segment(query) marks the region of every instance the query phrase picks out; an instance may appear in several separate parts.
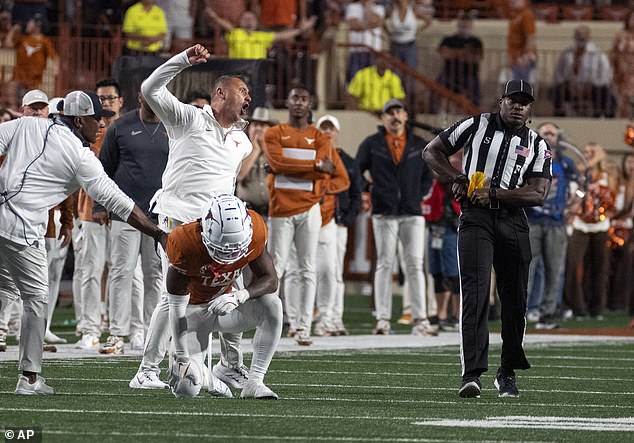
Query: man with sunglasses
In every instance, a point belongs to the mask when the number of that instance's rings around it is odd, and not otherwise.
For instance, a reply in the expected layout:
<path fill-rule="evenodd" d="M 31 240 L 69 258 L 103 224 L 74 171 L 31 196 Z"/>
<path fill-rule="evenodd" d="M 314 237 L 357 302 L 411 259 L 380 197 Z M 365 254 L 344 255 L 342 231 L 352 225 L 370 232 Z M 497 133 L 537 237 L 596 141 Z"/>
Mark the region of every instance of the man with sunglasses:
<path fill-rule="evenodd" d="M 461 341 L 462 385 L 458 396 L 465 398 L 480 397 L 482 386 L 479 378 L 488 368 L 488 317 L 491 268 L 495 268 L 497 279 L 497 289 L 501 304 L 502 344 L 501 363 L 494 381 L 500 397 L 519 397 L 514 370 L 531 368 L 522 345 L 526 323 L 526 306 L 528 273 L 531 256 L 528 222 L 523 208 L 543 205 L 549 190 L 551 179 L 551 152 L 546 142 L 537 133 L 526 126 L 534 98 L 532 86 L 524 80 L 512 80 L 506 83 L 499 100 L 500 113 L 486 113 L 459 120 L 441 133 L 426 146 L 423 156 L 433 170 L 444 179 L 453 183 L 452 191 L 461 208 L 458 243 L 459 265 L 461 284 Z M 447 158 L 464 148 L 462 171 L 455 170 Z"/>

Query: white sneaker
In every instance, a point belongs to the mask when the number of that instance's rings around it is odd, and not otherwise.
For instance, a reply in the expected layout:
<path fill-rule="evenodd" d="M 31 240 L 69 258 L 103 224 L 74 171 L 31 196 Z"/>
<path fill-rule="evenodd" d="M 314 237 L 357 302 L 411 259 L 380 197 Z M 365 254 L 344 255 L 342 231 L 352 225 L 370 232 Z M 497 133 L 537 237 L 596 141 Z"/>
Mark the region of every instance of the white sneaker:
<path fill-rule="evenodd" d="M 249 380 L 248 369 L 244 364 L 238 368 L 230 368 L 226 367 L 219 362 L 213 366 L 212 372 L 213 376 L 223 382 L 223 383 L 236 389 L 243 389 L 243 388 Z"/>
<path fill-rule="evenodd" d="M 232 398 L 233 395 L 227 384 L 215 377 L 212 372 L 205 366 L 203 373 L 204 384 L 207 388 L 208 392 L 212 395 L 217 397 L 221 397 Z"/>
<path fill-rule="evenodd" d="M 55 393 L 53 388 L 45 384 L 45 379 L 37 375 L 35 383 L 30 384 L 27 376 L 19 375 L 18 382 L 16 387 L 15 394 L 22 395 L 51 395 Z"/>
<path fill-rule="evenodd" d="M 124 353 L 124 342 L 123 337 L 110 335 L 107 339 L 106 343 L 99 349 L 99 353 L 104 354 L 109 354 L 116 355 Z"/>
<path fill-rule="evenodd" d="M 62 338 L 53 333 L 50 330 L 46 332 L 44 339 L 44 343 L 51 344 L 64 344 L 68 341 L 64 338 Z"/>
<path fill-rule="evenodd" d="M 311 346 L 313 343 L 312 339 L 311 339 L 309 334 L 307 330 L 302 329 L 298 329 L 295 337 L 297 345 L 304 346 Z"/>
<path fill-rule="evenodd" d="M 241 394 L 240 398 L 251 398 L 267 400 L 277 400 L 279 396 L 275 393 L 260 381 L 251 381 L 246 384 Z"/>
<path fill-rule="evenodd" d="M 526 319 L 528 323 L 529 322 L 534 323 L 539 321 L 540 317 L 540 315 L 538 311 L 528 311 L 526 315 Z"/>
<path fill-rule="evenodd" d="M 0 331 L 0 352 L 5 352 L 7 348 L 6 338 L 7 336 L 6 332 L 2 331 Z"/>
<path fill-rule="evenodd" d="M 139 370 L 135 376 L 129 383 L 129 387 L 133 389 L 165 389 L 169 388 L 169 385 L 159 379 L 158 374 L 150 370 Z"/>
<path fill-rule="evenodd" d="M 130 348 L 133 350 L 143 350 L 144 348 L 144 337 L 142 332 L 137 332 L 132 335 L 130 339 Z"/>
<path fill-rule="evenodd" d="M 331 325 L 326 322 L 318 321 L 320 322 L 315 323 L 313 330 L 314 335 L 319 336 L 332 336 L 336 335 L 336 331 L 334 326 Z"/>
<path fill-rule="evenodd" d="M 372 334 L 377 335 L 389 335 L 391 330 L 391 326 L 389 321 L 388 320 L 380 319 L 382 320 L 378 320 L 376 325 L 372 332 Z"/>
<path fill-rule="evenodd" d="M 437 336 L 438 332 L 430 323 L 427 319 L 423 320 L 416 320 L 413 328 L 412 329 L 411 334 L 415 336 Z"/>
<path fill-rule="evenodd" d="M 99 339 L 96 335 L 88 334 L 83 334 L 81 339 L 75 344 L 75 348 L 86 350 L 90 350 L 99 348 Z"/>

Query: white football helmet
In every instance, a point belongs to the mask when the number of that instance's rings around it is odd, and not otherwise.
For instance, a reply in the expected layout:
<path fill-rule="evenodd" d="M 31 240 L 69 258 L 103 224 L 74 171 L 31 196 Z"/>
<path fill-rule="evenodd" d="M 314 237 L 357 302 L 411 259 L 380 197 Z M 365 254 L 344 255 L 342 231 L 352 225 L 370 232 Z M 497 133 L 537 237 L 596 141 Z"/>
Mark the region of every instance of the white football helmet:
<path fill-rule="evenodd" d="M 203 214 L 201 222 L 202 228 L 202 240 L 211 258 L 217 263 L 226 264 L 234 263 L 246 255 L 252 238 L 253 230 L 251 218 L 243 201 L 232 195 L 224 194 L 218 194 L 212 196 Z"/>
<path fill-rule="evenodd" d="M 202 369 L 197 362 L 188 358 L 181 361 L 173 360 L 170 370 L 170 377 L 169 384 L 174 395 L 178 398 L 193 398 L 198 395 L 204 383 L 204 378 Z"/>

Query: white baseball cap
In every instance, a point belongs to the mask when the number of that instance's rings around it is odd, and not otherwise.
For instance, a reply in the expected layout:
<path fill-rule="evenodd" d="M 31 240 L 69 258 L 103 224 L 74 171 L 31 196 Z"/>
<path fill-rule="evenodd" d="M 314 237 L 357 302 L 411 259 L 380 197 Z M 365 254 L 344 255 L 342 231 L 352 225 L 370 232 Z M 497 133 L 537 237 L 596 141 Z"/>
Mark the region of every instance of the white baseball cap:
<path fill-rule="evenodd" d="M 338 131 L 340 131 L 340 125 L 339 121 L 335 116 L 328 114 L 327 114 L 318 119 L 316 126 L 318 128 L 320 128 L 322 124 L 323 123 L 327 121 L 331 123 L 335 128 Z"/>
<path fill-rule="evenodd" d="M 59 109 L 58 108 L 58 103 L 63 102 L 63 98 L 61 97 L 55 97 L 49 100 L 49 113 L 52 114 L 59 114 L 61 110 Z"/>
<path fill-rule="evenodd" d="M 65 116 L 73 116 L 77 117 L 88 116 L 95 116 L 96 118 L 107 117 L 111 117 L 116 114 L 112 111 L 104 110 L 97 95 L 91 91 L 72 91 L 64 98 L 63 111 Z"/>
<path fill-rule="evenodd" d="M 37 103 L 44 103 L 48 104 L 49 102 L 48 96 L 42 91 L 38 89 L 34 89 L 27 92 L 23 97 L 22 102 L 22 106 L 26 106 L 31 105 Z"/>

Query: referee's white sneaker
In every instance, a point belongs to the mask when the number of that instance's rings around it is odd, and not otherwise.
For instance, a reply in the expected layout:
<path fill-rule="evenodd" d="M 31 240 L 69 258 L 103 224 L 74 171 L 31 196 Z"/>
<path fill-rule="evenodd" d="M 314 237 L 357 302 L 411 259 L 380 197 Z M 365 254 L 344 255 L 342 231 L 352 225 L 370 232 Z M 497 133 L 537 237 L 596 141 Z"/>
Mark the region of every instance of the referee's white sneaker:
<path fill-rule="evenodd" d="M 227 385 L 236 389 L 243 389 L 243 388 L 249 380 L 248 369 L 244 364 L 237 368 L 232 368 L 226 367 L 219 362 L 213 366 L 212 374 Z"/>
<path fill-rule="evenodd" d="M 139 370 L 133 379 L 129 383 L 129 387 L 133 389 L 165 389 L 170 388 L 168 384 L 160 380 L 158 376 L 154 371 L 148 370 Z"/>
<path fill-rule="evenodd" d="M 241 398 L 252 398 L 266 400 L 277 400 L 279 396 L 275 393 L 260 381 L 252 380 L 247 383 L 243 389 L 241 394 Z"/>
<path fill-rule="evenodd" d="M 37 375 L 36 380 L 33 384 L 29 383 L 29 378 L 23 375 L 19 375 L 18 382 L 16 387 L 15 394 L 22 395 L 52 395 L 55 393 L 53 388 L 49 386 L 45 383 L 45 379 Z"/>

